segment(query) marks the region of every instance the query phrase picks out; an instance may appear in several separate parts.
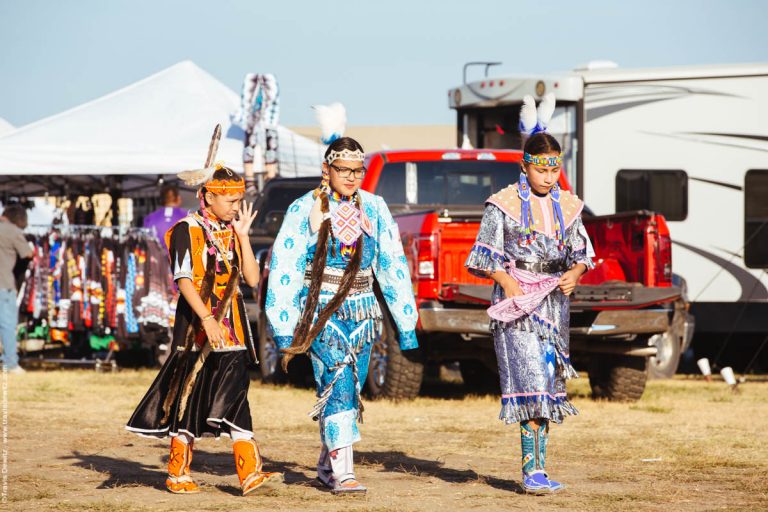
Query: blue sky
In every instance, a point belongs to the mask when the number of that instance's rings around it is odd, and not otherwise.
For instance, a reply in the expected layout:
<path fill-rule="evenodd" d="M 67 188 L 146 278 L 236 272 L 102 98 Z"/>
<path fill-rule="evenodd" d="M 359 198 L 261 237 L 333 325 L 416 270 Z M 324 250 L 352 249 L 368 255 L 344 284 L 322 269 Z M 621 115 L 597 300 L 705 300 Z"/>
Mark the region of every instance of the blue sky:
<path fill-rule="evenodd" d="M 453 124 L 454 116 L 447 106 L 447 89 L 460 83 L 463 62 L 473 60 L 497 60 L 505 63 L 494 74 L 543 73 L 569 69 L 593 59 L 612 59 L 624 67 L 638 67 L 768 61 L 768 2 L 757 0 L 546 1 L 448 0 L 333 1 L 145 0 L 0 0 L 0 116 L 19 126 L 56 113 L 122 87 L 180 61 L 189 58 L 237 92 L 245 72 L 271 72 L 277 75 L 282 91 L 282 125 L 314 124 L 311 104 L 341 101 L 346 104 L 351 124 Z"/>

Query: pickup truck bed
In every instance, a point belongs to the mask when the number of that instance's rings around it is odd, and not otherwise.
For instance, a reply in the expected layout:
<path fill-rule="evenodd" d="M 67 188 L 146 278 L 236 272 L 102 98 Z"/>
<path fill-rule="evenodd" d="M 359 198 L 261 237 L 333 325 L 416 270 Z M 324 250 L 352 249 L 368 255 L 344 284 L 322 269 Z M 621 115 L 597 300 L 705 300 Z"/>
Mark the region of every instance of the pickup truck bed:
<path fill-rule="evenodd" d="M 479 386 L 498 381 L 486 309 L 489 303 L 492 281 L 471 275 L 463 266 L 477 233 L 484 208 L 483 201 L 492 193 L 517 180 L 521 153 L 517 151 L 452 150 L 448 151 L 388 151 L 370 155 L 362 188 L 383 196 L 398 223 L 406 255 L 409 261 L 420 319 L 418 328 L 421 348 L 414 356 L 401 354 L 388 326 L 372 357 L 368 388 L 371 393 L 400 398 L 416 396 L 425 364 L 459 361 L 465 381 Z M 596 250 L 596 269 L 586 275 L 572 297 L 571 338 L 572 359 L 589 370 L 594 396 L 619 399 L 637 399 L 642 394 L 648 373 L 664 376 L 674 372 L 680 355 L 692 336 L 692 318 L 688 315 L 683 288 L 672 286 L 669 233 L 662 216 L 644 211 L 584 219 Z M 284 192 L 274 193 L 275 188 L 294 188 L 295 198 L 316 185 L 316 178 L 302 181 L 278 180 L 269 183 L 264 198 L 285 196 Z M 276 358 L 265 328 L 259 325 L 265 377 L 269 378 L 277 371 Z M 282 214 L 267 207 L 264 220 L 255 222 L 259 236 L 276 234 Z M 262 250 L 258 258 L 263 261 L 269 256 Z M 667 354 L 667 360 L 659 361 L 658 354 Z M 560 187 L 570 187 L 564 177 Z M 262 290 L 268 278 L 265 271 Z"/>

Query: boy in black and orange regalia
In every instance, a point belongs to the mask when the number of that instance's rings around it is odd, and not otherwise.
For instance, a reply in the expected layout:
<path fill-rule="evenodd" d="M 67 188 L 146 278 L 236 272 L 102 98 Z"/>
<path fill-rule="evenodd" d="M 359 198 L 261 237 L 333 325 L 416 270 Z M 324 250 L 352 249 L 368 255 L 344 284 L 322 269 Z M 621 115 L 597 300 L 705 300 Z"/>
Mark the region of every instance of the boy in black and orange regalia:
<path fill-rule="evenodd" d="M 129 431 L 144 435 L 171 439 L 166 487 L 173 493 L 199 493 L 199 487 L 190 477 L 193 443 L 202 437 L 227 435 L 232 438 L 236 468 L 244 496 L 259 488 L 270 487 L 283 481 L 282 473 L 264 472 L 258 447 L 254 439 L 247 393 L 249 385 L 248 358 L 255 358 L 252 338 L 239 286 L 241 276 L 248 286 L 255 287 L 259 278 L 258 267 L 248 239 L 248 232 L 256 213 L 242 201 L 245 190 L 244 180 L 231 170 L 213 162 L 221 132 L 217 125 L 204 169 L 184 172 L 178 175 L 188 185 L 199 187 L 200 210 L 189 215 L 172 227 L 165 236 L 175 280 L 181 292 L 174 325 L 172 352 L 126 426 Z"/>

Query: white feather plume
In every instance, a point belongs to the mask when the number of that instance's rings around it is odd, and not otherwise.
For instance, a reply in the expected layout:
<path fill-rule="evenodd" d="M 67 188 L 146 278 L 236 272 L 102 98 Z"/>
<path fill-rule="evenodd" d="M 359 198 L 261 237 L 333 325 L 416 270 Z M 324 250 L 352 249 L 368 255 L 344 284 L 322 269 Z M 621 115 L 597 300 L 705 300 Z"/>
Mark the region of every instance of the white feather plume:
<path fill-rule="evenodd" d="M 530 95 L 525 95 L 523 99 L 523 104 L 520 110 L 520 131 L 524 133 L 531 133 L 536 126 L 537 122 L 537 112 L 534 98 Z"/>
<path fill-rule="evenodd" d="M 317 120 L 320 125 L 321 131 L 321 139 L 324 144 L 329 144 L 344 135 L 347 121 L 346 110 L 343 104 L 336 102 L 329 105 L 317 105 L 313 106 Z"/>
<path fill-rule="evenodd" d="M 537 113 L 538 117 L 538 123 L 541 128 L 546 129 L 551 119 L 555 109 L 556 102 L 554 93 L 549 92 L 545 95 L 539 105 Z"/>
<path fill-rule="evenodd" d="M 210 181 L 216 170 L 216 166 L 207 167 L 207 168 L 183 171 L 177 174 L 177 177 L 183 181 L 187 186 L 194 187 L 200 186 Z"/>

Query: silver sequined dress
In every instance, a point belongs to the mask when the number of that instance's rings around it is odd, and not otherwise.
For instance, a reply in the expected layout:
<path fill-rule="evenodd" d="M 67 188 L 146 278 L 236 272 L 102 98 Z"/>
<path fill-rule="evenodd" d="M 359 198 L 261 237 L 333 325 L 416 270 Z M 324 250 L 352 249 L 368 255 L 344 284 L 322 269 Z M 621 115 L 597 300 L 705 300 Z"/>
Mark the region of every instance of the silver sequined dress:
<path fill-rule="evenodd" d="M 569 299 L 556 287 L 536 308 L 531 314 L 509 323 L 492 320 L 491 325 L 499 369 L 502 395 L 500 419 L 512 423 L 542 417 L 560 424 L 567 414 L 579 414 L 566 396 L 565 379 L 576 375 L 569 362 Z M 565 259 L 568 267 L 575 263 L 582 263 L 591 269 L 593 265 L 587 254 L 588 237 L 579 215 L 566 227 L 564 241 L 566 246 L 561 251 L 557 238 L 537 232 L 530 244 L 521 245 L 519 241 L 522 230 L 521 224 L 496 205 L 489 202 L 486 207 L 479 232 L 466 262 L 469 272 L 485 278 L 487 273 L 508 269 L 511 261 L 537 262 Z M 501 286 L 494 284 L 492 301 L 495 305 L 505 298 Z M 540 275 L 542 279 L 561 276 L 561 273 Z"/>

